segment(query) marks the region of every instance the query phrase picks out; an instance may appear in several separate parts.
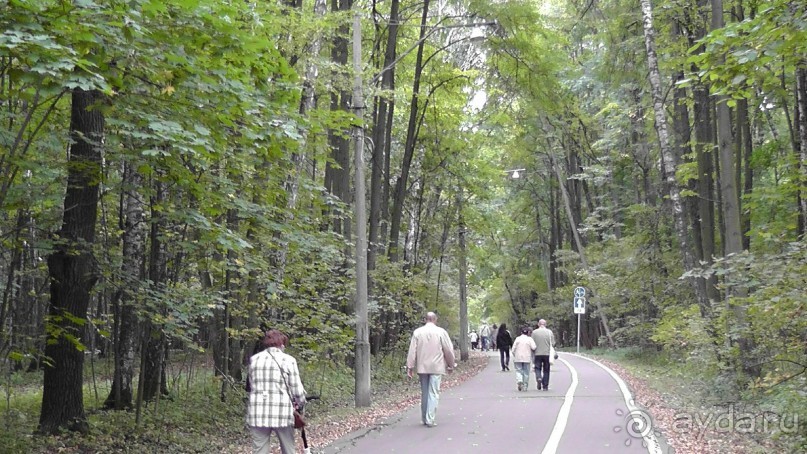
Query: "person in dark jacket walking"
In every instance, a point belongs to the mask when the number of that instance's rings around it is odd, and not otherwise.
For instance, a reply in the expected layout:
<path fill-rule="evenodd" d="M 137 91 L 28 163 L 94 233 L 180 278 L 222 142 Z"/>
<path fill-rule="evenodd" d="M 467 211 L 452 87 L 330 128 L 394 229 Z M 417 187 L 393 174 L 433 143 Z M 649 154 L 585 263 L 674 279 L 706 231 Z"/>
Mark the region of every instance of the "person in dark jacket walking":
<path fill-rule="evenodd" d="M 513 344 L 513 340 L 504 322 L 499 327 L 496 340 L 496 343 L 500 353 L 500 358 L 502 369 L 502 371 L 509 371 L 510 354 L 510 350 Z"/>

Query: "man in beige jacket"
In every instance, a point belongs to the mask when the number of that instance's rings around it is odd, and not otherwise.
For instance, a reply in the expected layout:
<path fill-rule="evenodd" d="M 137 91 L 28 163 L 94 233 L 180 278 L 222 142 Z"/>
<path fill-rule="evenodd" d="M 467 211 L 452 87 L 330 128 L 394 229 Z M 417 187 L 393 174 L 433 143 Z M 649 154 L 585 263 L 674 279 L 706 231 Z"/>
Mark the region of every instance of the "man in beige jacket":
<path fill-rule="evenodd" d="M 421 409 L 422 423 L 429 427 L 434 427 L 438 402 L 441 379 L 446 372 L 451 372 L 456 366 L 453 345 L 446 330 L 436 325 L 437 315 L 433 312 L 427 312 L 425 319 L 425 324 L 413 332 L 407 359 L 407 374 L 411 379 L 414 371 L 418 374 L 421 386 Z"/>

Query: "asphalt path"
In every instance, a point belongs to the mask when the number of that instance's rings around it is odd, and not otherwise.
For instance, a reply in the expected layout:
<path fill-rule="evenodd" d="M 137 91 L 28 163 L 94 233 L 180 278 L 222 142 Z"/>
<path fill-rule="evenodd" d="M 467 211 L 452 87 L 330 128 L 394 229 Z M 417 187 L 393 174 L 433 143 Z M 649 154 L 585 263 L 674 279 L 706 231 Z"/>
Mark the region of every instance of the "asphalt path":
<path fill-rule="evenodd" d="M 441 392 L 435 427 L 426 427 L 421 422 L 419 404 L 399 415 L 371 427 L 352 433 L 316 452 L 325 454 L 392 453 L 544 453 L 641 453 L 660 454 L 669 451 L 654 435 L 651 416 L 634 405 L 627 387 L 615 373 L 600 363 L 577 355 L 562 352 L 551 369 L 549 391 L 539 391 L 532 372 L 528 391 L 518 391 L 512 364 L 510 372 L 501 372 L 498 353 L 489 352 L 489 363 L 483 371 L 459 386 Z"/>

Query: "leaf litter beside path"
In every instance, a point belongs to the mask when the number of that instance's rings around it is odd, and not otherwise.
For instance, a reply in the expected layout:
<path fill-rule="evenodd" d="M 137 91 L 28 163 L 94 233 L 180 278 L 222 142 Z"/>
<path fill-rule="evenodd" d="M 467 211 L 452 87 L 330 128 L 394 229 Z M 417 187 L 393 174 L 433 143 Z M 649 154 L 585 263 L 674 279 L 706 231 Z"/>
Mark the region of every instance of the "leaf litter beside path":
<path fill-rule="evenodd" d="M 715 426 L 717 415 L 727 415 L 727 409 L 706 404 L 702 399 L 680 394 L 692 392 L 685 382 L 676 389 L 671 389 L 661 392 L 651 387 L 647 380 L 640 378 L 617 363 L 597 357 L 596 359 L 616 372 L 627 384 L 633 394 L 634 401 L 649 412 L 652 417 L 653 430 L 661 433 L 669 445 L 678 454 L 729 453 L 735 454 L 765 452 L 780 452 L 781 448 L 776 446 L 771 440 L 755 438 L 753 433 L 743 433 L 738 430 L 720 430 Z M 697 408 L 692 408 L 692 399 L 702 402 Z"/>
<path fill-rule="evenodd" d="M 308 421 L 306 432 L 310 448 L 315 451 L 334 442 L 352 432 L 375 425 L 414 406 L 420 402 L 420 387 L 415 377 L 414 379 L 404 378 L 401 386 L 394 386 L 374 394 L 371 408 L 356 408 L 352 407 L 336 408 Z M 444 376 L 441 385 L 442 390 L 450 389 L 465 382 L 483 370 L 488 365 L 488 355 L 478 351 L 470 351 L 468 362 L 460 362 L 456 370 Z M 251 440 L 246 436 L 242 445 L 231 452 L 235 454 L 251 454 Z M 272 440 L 273 448 L 272 453 L 280 453 L 277 440 L 274 436 Z M 302 452 L 302 440 L 297 431 L 298 452 Z"/>

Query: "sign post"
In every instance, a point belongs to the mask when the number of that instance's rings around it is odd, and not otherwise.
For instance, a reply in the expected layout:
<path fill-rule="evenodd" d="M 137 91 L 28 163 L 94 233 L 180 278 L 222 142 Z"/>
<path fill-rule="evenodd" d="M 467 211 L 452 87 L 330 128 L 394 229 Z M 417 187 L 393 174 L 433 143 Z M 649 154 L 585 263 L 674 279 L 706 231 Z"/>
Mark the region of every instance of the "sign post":
<path fill-rule="evenodd" d="M 575 314 L 577 314 L 577 353 L 579 353 L 580 337 L 581 315 L 585 314 L 586 294 L 586 289 L 583 287 L 576 287 L 574 290 L 574 298 L 573 309 Z"/>

